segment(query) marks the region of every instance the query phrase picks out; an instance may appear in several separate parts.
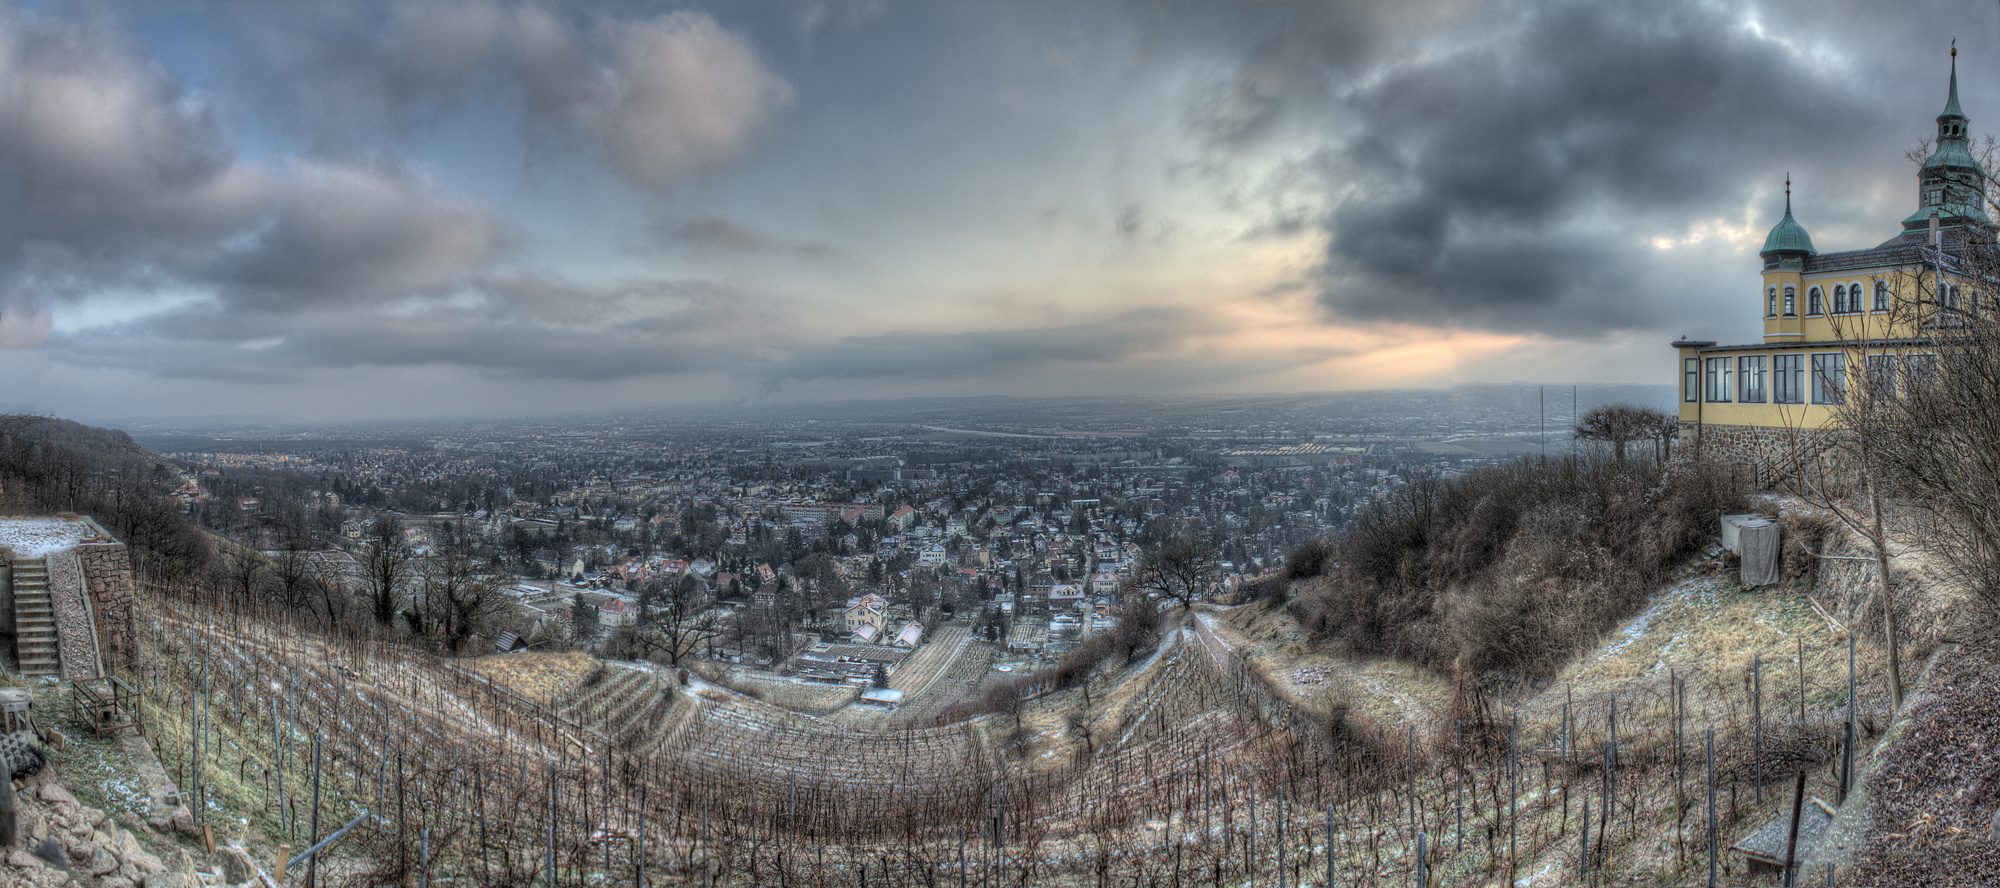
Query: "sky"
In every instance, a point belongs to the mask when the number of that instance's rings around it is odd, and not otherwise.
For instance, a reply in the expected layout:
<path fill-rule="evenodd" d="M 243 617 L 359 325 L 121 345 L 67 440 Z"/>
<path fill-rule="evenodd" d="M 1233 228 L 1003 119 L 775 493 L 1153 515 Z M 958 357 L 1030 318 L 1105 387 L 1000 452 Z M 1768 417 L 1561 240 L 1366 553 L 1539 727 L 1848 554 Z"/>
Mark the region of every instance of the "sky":
<path fill-rule="evenodd" d="M 1788 174 L 1795 214 L 1823 251 L 1886 241 L 1916 204 L 1915 167 L 1903 154 L 1934 129 L 1956 39 L 1962 103 L 1976 133 L 2000 132 L 2000 2 L 1597 2 L 1428 0 L 1223 3 L 1091 0 L 722 0 L 690 4 L 468 0 L 0 2 L 0 407 L 102 422 L 208 416 L 330 421 L 581 413 L 718 404 L 970 395 L 1037 396 L 1375 389 L 1502 381 L 1672 383 L 1672 338 L 1756 339 L 1759 245 L 1782 212 Z"/>

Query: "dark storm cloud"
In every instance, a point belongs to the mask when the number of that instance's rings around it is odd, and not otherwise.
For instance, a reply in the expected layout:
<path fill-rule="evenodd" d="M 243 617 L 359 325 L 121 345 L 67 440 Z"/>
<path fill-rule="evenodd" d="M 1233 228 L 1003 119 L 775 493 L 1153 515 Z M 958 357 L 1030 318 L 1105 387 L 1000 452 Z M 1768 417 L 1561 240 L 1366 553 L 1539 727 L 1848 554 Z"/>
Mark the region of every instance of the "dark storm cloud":
<path fill-rule="evenodd" d="M 1216 332 L 1210 318 L 1182 309 L 1150 308 L 1128 312 L 1106 320 L 1046 328 L 932 334 L 901 332 L 847 337 L 825 346 L 806 347 L 766 369 L 763 375 L 767 389 L 775 390 L 788 380 L 897 378 L 919 380 L 973 378 L 1045 364 L 1072 365 L 1116 363 L 1140 355 L 1166 351 L 1199 335 Z"/>
<path fill-rule="evenodd" d="M 1767 191 L 1787 166 L 1838 170 L 1848 146 L 1803 134 L 1880 130 L 1898 120 L 1857 72 L 1763 35 L 1746 25 L 1750 11 L 1697 2 L 1628 3 L 1554 2 L 1501 5 L 1399 4 L 1392 14 L 1368 8 L 1385 4 L 1325 4 L 1275 17 L 1254 6 L 1198 35 L 1184 20 L 1161 26 L 1171 38 L 1233 54 L 1231 74 L 1191 97 L 1190 130 L 1221 160 L 1253 143 L 1323 128 L 1318 168 L 1296 186 L 1321 191 L 1326 248 L 1319 301 L 1335 317 L 1575 334 L 1656 324 L 1679 282 L 1658 274 L 1646 245 L 1653 237 L 1678 235 L 1699 219 L 1729 214 L 1760 187 Z M 1458 13 L 1482 17 L 1470 26 L 1452 23 Z M 1413 34 L 1406 25 L 1427 19 L 1432 27 Z"/>

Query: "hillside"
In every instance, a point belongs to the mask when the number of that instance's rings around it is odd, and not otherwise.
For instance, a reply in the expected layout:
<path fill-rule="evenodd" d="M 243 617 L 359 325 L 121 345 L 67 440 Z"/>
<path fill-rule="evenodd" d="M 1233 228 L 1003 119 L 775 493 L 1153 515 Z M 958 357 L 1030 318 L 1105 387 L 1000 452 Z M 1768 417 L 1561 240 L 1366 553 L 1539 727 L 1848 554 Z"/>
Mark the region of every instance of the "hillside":
<path fill-rule="evenodd" d="M 1911 846 L 1982 873 L 1990 853 L 1971 840 L 1994 804 L 1982 735 L 1995 655 L 1980 644 L 1940 644 L 1966 600 L 1918 557 L 1899 558 L 1895 575 L 1911 668 L 1940 652 L 1904 723 L 1889 724 L 1872 584 L 1858 563 L 1788 551 L 1785 583 L 1752 592 L 1738 589 L 1727 558 L 1682 516 L 1670 546 L 1597 549 L 1635 554 L 1612 574 L 1626 581 L 1555 645 L 1566 657 L 1437 665 L 1444 644 L 1419 642 L 1415 656 L 1359 648 L 1288 591 L 1240 606 L 1171 615 L 1155 638 L 1097 646 L 1091 663 L 1037 673 L 986 709 L 948 705 L 973 695 L 994 652 L 955 625 L 893 678 L 910 708 L 883 716 L 763 674 L 704 675 L 565 653 L 447 659 L 365 631 L 334 632 L 264 601 L 194 584 L 154 585 L 138 604 L 146 743 L 166 772 L 143 779 L 144 750 L 95 738 L 58 687 L 43 688 L 37 705 L 75 739 L 54 757 L 63 786 L 162 861 L 193 849 L 198 819 L 264 867 L 350 820 L 358 825 L 323 861 L 322 882 L 362 885 L 431 877 L 500 885 L 557 884 L 1003 884 L 1309 883 L 1331 869 L 1341 884 L 1564 885 L 1582 881 L 1696 885 L 1706 876 L 1711 783 L 1719 870 L 1733 884 L 1756 884 L 1731 848 L 1790 808 L 1793 777 L 1840 813 L 1811 866 L 1835 865 L 1837 884 L 1930 884 L 1937 874 Z M 1477 533 L 1426 531 L 1448 559 L 1400 541 L 1399 568 L 1367 581 L 1450 580 L 1406 625 L 1448 627 L 1467 590 L 1508 588 L 1480 571 L 1542 571 L 1539 588 L 1587 595 L 1606 583 L 1551 555 L 1551 535 L 1601 518 L 1531 507 L 1509 516 L 1492 506 L 1467 510 L 1536 544 L 1476 551 Z M 1841 769 L 1850 625 L 1863 630 L 1856 646 L 1858 763 Z M 1296 588 L 1327 594 L 1340 558 L 1288 564 Z M 1608 496 L 1646 479 L 1615 468 L 1577 483 Z M 1622 515 L 1643 525 L 1684 509 L 1629 505 Z M 1853 550 L 1836 534 L 1814 542 L 1825 555 Z"/>

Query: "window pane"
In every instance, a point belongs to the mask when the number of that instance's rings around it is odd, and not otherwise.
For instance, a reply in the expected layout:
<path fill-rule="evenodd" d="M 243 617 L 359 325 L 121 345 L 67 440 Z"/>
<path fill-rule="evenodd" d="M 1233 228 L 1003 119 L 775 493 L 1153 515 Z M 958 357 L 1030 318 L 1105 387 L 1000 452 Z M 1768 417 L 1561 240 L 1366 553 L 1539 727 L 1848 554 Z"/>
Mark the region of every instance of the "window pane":
<path fill-rule="evenodd" d="M 1936 382 L 1938 371 L 1938 360 L 1935 354 L 1916 354 L 1904 356 L 1904 386 L 1907 391 L 1916 392 L 1929 390 Z"/>
<path fill-rule="evenodd" d="M 1812 394 L 1813 404 L 1839 405 L 1844 403 L 1845 374 L 1844 354 L 1812 354 L 1812 376 L 1810 381 Z"/>
<path fill-rule="evenodd" d="M 1773 400 L 1777 403 L 1795 404 L 1803 402 L 1804 371 L 1803 373 L 1804 356 L 1793 354 L 1772 356 L 1773 382 Z"/>
<path fill-rule="evenodd" d="M 1746 356 L 1738 359 L 1738 379 L 1739 401 L 1743 403 L 1762 403 L 1766 401 L 1764 379 L 1764 356 Z"/>
<path fill-rule="evenodd" d="M 1897 359 L 1896 355 L 1868 355 L 1867 360 L 1869 395 L 1876 398 L 1898 398 L 1896 371 Z"/>

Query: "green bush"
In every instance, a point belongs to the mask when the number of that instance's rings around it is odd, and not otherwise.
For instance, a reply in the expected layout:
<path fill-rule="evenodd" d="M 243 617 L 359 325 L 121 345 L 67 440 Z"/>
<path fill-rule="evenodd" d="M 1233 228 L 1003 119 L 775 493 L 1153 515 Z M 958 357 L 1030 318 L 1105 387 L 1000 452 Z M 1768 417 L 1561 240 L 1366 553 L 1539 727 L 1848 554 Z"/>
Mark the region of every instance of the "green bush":
<path fill-rule="evenodd" d="M 1725 472 L 1694 463 L 1656 464 L 1593 455 L 1551 460 L 1527 460 L 1454 478 L 1420 477 L 1359 517 L 1326 555 L 1307 553 L 1298 559 L 1331 564 L 1318 576 L 1293 582 L 1291 611 L 1320 638 L 1361 655 L 1397 656 L 1443 670 L 1460 661 L 1473 670 L 1503 669 L 1535 677 L 1554 673 L 1575 651 L 1592 646 L 1601 633 L 1636 610 L 1667 571 L 1710 537 L 1720 515 L 1743 509 L 1743 500 Z"/>

